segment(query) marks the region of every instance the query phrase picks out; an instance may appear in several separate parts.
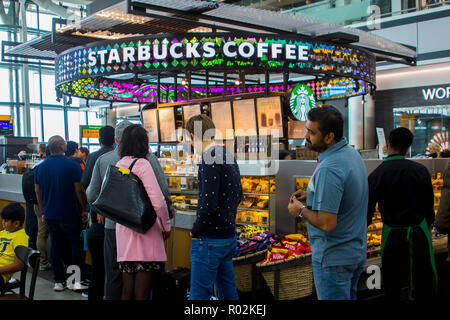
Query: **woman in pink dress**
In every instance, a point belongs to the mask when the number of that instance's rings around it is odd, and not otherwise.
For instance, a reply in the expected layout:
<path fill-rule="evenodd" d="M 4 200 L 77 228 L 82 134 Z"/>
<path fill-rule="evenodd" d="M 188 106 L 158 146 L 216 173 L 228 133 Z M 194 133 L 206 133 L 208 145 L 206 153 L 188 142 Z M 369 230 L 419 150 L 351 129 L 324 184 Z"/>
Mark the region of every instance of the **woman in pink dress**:
<path fill-rule="evenodd" d="M 132 169 L 133 174 L 141 179 L 157 215 L 156 222 L 145 234 L 141 234 L 119 224 L 116 225 L 117 259 L 123 278 L 122 300 L 131 300 L 133 296 L 137 300 L 144 300 L 148 299 L 154 278 L 164 268 L 164 264 L 167 260 L 164 244 L 164 240 L 170 236 L 171 227 L 166 202 L 149 161 L 146 159 L 149 151 L 149 144 L 146 130 L 141 125 L 131 125 L 125 129 L 118 149 L 121 159 L 115 166 L 122 168 L 129 168 L 134 159 L 138 159 Z"/>

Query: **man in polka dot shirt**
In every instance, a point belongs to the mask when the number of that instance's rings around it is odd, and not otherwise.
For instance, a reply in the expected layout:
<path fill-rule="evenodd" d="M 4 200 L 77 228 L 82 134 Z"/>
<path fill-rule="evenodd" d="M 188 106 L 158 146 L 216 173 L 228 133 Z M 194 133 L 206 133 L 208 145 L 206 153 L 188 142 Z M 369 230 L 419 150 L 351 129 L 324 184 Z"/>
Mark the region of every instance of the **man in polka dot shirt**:
<path fill-rule="evenodd" d="M 199 167 L 198 176 L 199 193 L 197 215 L 191 234 L 191 281 L 190 300 L 210 300 L 212 295 L 212 288 L 215 283 L 220 300 L 239 300 L 234 279 L 234 272 L 232 260 L 237 244 L 236 240 L 235 223 L 237 208 L 243 197 L 239 168 L 233 155 L 223 145 L 216 145 L 214 141 L 214 134 L 215 126 L 211 119 L 205 115 L 198 115 L 189 119 L 186 125 L 186 129 L 190 133 L 192 144 L 197 151 L 202 153 L 202 160 Z"/>

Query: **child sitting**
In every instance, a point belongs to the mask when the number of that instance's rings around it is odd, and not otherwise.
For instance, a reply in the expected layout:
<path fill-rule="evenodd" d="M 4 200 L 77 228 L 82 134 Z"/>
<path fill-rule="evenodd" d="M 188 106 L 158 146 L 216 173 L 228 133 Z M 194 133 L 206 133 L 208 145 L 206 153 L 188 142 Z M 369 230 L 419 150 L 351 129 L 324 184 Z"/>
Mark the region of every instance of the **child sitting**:
<path fill-rule="evenodd" d="M 25 232 L 23 225 L 25 218 L 25 209 L 18 203 L 11 203 L 5 207 L 1 212 L 2 223 L 4 230 L 0 231 L 0 287 L 5 284 L 10 280 L 14 273 L 21 270 L 23 265 L 21 261 L 15 256 L 14 248 L 19 245 L 28 247 L 28 236 Z"/>

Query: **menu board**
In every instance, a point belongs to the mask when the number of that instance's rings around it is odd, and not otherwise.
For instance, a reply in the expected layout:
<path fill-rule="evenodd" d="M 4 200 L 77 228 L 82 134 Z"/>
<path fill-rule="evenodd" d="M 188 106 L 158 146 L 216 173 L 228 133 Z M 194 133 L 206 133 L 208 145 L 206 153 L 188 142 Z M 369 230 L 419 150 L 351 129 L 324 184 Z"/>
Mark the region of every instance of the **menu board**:
<path fill-rule="evenodd" d="M 186 126 L 187 121 L 193 116 L 201 114 L 201 109 L 200 104 L 196 104 L 194 105 L 186 105 L 182 107 L 183 109 L 184 126 Z"/>
<path fill-rule="evenodd" d="M 169 108 L 165 108 L 159 109 L 159 124 L 160 130 L 161 142 L 172 142 L 176 141 L 176 137 L 175 118 L 174 108 L 170 107 Z"/>
<path fill-rule="evenodd" d="M 283 137 L 283 128 L 281 108 L 281 97 L 277 96 L 275 97 L 271 97 L 257 98 L 257 111 L 259 131 L 259 135 L 270 135 L 281 138 Z"/>
<path fill-rule="evenodd" d="M 216 128 L 216 139 L 219 139 L 221 136 L 221 140 L 234 139 L 234 135 L 232 134 L 227 136 L 227 130 L 233 130 L 233 124 L 231 110 L 231 101 L 222 101 L 224 102 L 211 103 L 211 116 Z"/>
<path fill-rule="evenodd" d="M 257 136 L 256 125 L 256 119 L 254 103 L 255 103 L 254 99 L 246 99 L 244 100 L 239 100 L 233 101 L 234 123 L 235 130 L 236 136 Z"/>
<path fill-rule="evenodd" d="M 157 109 L 144 109 L 142 112 L 142 120 L 143 126 L 147 131 L 149 142 L 158 142 L 158 138 L 157 117 Z"/>
<path fill-rule="evenodd" d="M 289 122 L 288 120 L 288 138 L 291 139 L 304 139 L 306 135 L 307 130 L 306 129 L 306 122 L 304 121 L 294 121 L 290 120 Z"/>

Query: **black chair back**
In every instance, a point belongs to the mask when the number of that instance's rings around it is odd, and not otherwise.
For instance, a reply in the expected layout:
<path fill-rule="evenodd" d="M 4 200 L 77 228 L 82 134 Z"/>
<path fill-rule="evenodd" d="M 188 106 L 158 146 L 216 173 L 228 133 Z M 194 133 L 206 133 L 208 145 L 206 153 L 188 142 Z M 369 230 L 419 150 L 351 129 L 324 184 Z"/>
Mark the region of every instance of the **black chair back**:
<path fill-rule="evenodd" d="M 19 291 L 19 295 L 30 300 L 34 300 L 34 294 L 37 277 L 39 269 L 40 259 L 40 251 L 34 250 L 34 249 L 19 245 L 15 247 L 15 255 L 21 260 L 24 265 L 21 273 L 21 277 Z M 32 276 L 30 282 L 29 292 L 27 297 L 25 292 L 26 284 L 26 280 L 28 268 L 30 268 L 32 272 Z"/>

